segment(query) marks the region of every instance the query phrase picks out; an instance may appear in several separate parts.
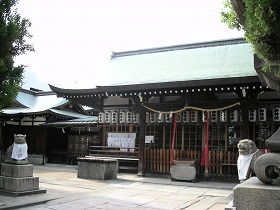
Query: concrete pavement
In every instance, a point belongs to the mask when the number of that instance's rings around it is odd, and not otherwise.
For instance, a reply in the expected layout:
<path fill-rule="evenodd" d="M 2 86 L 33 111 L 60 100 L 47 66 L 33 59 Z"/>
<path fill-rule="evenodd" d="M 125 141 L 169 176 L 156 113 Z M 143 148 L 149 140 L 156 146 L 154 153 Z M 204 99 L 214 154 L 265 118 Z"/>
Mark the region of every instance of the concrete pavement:
<path fill-rule="evenodd" d="M 46 189 L 48 193 L 18 197 L 11 197 L 0 195 L 0 209 L 32 209 L 44 210 L 57 209 L 61 210 L 65 209 L 69 210 L 84 209 L 88 210 L 97 209 L 119 210 L 134 209 L 166 209 L 211 210 L 224 210 L 225 206 L 232 200 L 233 187 L 237 185 L 233 183 L 199 181 L 195 183 L 187 182 L 175 181 L 165 178 L 143 177 L 139 177 L 135 174 L 119 173 L 117 179 L 103 181 L 77 178 L 77 166 L 71 166 L 51 164 L 45 165 L 34 165 L 34 176 L 39 176 L 40 186 L 41 189 Z"/>

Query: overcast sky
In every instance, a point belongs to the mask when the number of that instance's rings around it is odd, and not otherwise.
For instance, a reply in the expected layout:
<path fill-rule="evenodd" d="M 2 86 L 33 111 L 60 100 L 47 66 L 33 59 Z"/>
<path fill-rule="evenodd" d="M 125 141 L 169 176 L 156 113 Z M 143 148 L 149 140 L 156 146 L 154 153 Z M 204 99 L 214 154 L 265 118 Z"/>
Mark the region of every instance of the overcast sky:
<path fill-rule="evenodd" d="M 225 24 L 220 22 L 220 14 L 223 4 L 223 0 L 102 0 L 19 0 L 18 11 L 22 17 L 26 17 L 32 22 L 32 26 L 29 31 L 34 36 L 29 42 L 34 45 L 35 51 L 23 56 L 17 58 L 17 64 L 24 64 L 28 66 L 27 70 L 36 73 L 39 80 L 51 84 L 69 84 L 82 83 L 86 82 L 94 85 L 94 79 L 98 72 L 102 71 L 109 60 L 112 51 L 116 52 L 191 43 L 239 37 L 243 37 L 243 32 L 234 31 L 227 28 Z"/>

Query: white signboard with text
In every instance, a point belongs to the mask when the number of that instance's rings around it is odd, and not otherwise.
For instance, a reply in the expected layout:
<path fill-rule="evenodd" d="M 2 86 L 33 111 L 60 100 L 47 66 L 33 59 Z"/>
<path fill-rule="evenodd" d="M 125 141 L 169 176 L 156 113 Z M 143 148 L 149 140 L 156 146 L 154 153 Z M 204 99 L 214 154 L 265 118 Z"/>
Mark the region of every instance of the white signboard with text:
<path fill-rule="evenodd" d="M 134 151 L 135 145 L 136 133 L 107 133 L 107 146 L 116 147 L 120 147 L 120 150 L 123 151 Z"/>

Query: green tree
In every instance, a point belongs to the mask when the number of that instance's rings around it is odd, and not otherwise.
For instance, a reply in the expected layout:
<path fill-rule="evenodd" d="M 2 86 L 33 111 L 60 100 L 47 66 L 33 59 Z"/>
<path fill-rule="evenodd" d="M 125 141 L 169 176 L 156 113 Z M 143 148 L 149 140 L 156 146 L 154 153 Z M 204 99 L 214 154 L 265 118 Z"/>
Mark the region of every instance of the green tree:
<path fill-rule="evenodd" d="M 6 106 L 12 105 L 14 101 L 22 84 L 23 74 L 25 66 L 21 65 L 15 66 L 14 60 L 16 56 L 23 54 L 29 51 L 34 51 L 33 46 L 27 43 L 25 39 L 33 37 L 29 34 L 28 29 L 31 25 L 31 23 L 28 19 L 22 18 L 17 12 L 16 5 L 18 4 L 18 0 L 0 0 L 0 108 Z"/>
<path fill-rule="evenodd" d="M 251 43 L 257 56 L 265 62 L 265 67 L 261 70 L 268 73 L 276 78 L 280 79 L 280 71 L 279 67 L 275 67 L 275 64 L 280 64 L 280 0 L 224 0 L 224 8 L 221 14 L 222 22 L 224 22 L 232 29 L 243 29 L 245 33 L 244 36 L 247 41 Z"/>

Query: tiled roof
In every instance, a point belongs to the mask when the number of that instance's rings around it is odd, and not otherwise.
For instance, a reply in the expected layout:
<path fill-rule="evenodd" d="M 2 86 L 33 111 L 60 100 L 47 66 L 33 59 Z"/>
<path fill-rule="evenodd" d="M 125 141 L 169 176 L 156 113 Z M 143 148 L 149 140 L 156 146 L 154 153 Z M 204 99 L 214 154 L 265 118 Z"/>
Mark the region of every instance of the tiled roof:
<path fill-rule="evenodd" d="M 205 43 L 200 43 L 187 45 L 175 46 L 135 51 L 114 53 L 108 67 L 107 71 L 100 72 L 100 76 L 98 86 L 130 85 L 143 84 L 159 83 L 183 81 L 189 81 L 213 79 L 257 76 L 253 63 L 253 47 L 242 39 L 236 39 L 234 40 L 228 40 Z"/>
<path fill-rule="evenodd" d="M 75 112 L 68 110 L 50 109 L 35 110 L 28 108 L 5 108 L 1 110 L 0 111 L 0 116 L 22 116 L 35 115 L 39 115 L 52 114 L 59 117 L 66 118 L 76 118 L 87 117 L 87 115 L 85 115 Z"/>
<path fill-rule="evenodd" d="M 52 108 L 56 108 L 66 104 L 70 102 L 69 101 L 65 99 L 61 98 L 57 98 L 56 94 L 52 92 L 48 92 L 37 94 L 32 94 L 32 91 L 21 90 L 18 94 L 16 100 L 17 102 L 23 106 L 32 110 L 35 112 L 38 111 L 46 110 Z"/>
<path fill-rule="evenodd" d="M 78 127 L 81 126 L 85 126 L 94 125 L 98 123 L 98 117 L 94 116 L 89 116 L 87 117 L 80 118 L 74 119 L 61 121 L 55 122 L 50 122 L 43 124 L 40 125 L 45 126 L 50 126 L 63 127 L 74 126 Z"/>
<path fill-rule="evenodd" d="M 78 113 L 68 109 L 62 108 L 69 104 L 68 100 L 62 98 L 58 98 L 54 92 L 47 92 L 35 93 L 31 91 L 25 90 L 20 90 L 16 99 L 17 103 L 21 105 L 21 107 L 12 107 L 4 108 L 0 110 L 0 116 L 17 116 L 38 115 L 51 114 L 59 117 L 66 118 L 81 118 L 89 116 L 87 115 Z"/>

